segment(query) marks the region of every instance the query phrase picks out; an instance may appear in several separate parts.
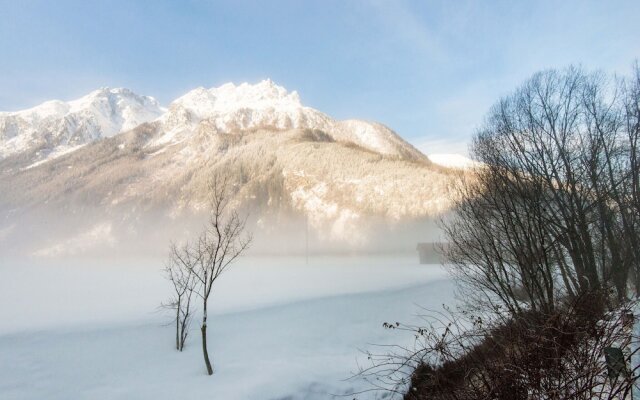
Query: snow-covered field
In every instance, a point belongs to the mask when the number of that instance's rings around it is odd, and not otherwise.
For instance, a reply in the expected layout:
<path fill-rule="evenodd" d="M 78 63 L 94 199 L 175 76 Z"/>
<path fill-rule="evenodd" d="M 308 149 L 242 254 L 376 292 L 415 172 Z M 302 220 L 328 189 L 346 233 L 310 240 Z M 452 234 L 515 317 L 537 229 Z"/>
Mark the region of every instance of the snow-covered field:
<path fill-rule="evenodd" d="M 196 321 L 186 350 L 182 354 L 173 349 L 173 327 L 165 325 L 169 317 L 156 308 L 169 292 L 160 272 L 161 262 L 133 261 L 120 264 L 75 261 L 63 265 L 2 263 L 0 269 L 0 399 L 327 399 L 368 388 L 363 381 L 349 378 L 366 359 L 361 350 L 372 349 L 374 344 L 410 344 L 412 337 L 381 328 L 383 322 L 415 322 L 418 305 L 434 309 L 453 301 L 453 286 L 440 266 L 418 265 L 414 257 L 312 257 L 307 265 L 304 259 L 282 258 L 247 258 L 221 278 L 213 296 L 209 327 L 210 349 L 215 371 L 211 378 L 205 374 Z M 376 398 L 375 392 L 364 395 L 337 398 Z"/>

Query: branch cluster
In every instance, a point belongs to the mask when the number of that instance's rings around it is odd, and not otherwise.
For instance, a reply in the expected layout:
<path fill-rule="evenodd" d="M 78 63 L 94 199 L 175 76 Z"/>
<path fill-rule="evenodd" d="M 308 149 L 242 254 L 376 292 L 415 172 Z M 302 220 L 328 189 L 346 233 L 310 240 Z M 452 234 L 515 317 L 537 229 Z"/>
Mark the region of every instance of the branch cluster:
<path fill-rule="evenodd" d="M 415 335 L 414 348 L 393 346 L 378 354 L 369 354 L 370 365 L 358 374 L 372 382 L 373 389 L 402 393 L 406 399 L 602 399 L 627 398 L 638 376 L 636 369 L 611 371 L 604 354 L 612 347 L 623 349 L 622 365 L 628 365 L 639 338 L 632 332 L 630 294 L 640 295 L 640 67 L 636 64 L 630 78 L 612 79 L 598 73 L 588 74 L 576 68 L 538 73 L 512 94 L 500 100 L 491 110 L 483 127 L 477 132 L 470 151 L 480 165 L 472 174 L 460 175 L 454 216 L 442 222 L 449 243 L 443 247 L 449 269 L 464 297 L 462 312 L 430 313 L 423 326 L 384 324 L 387 329 L 408 331 Z"/>
<path fill-rule="evenodd" d="M 638 156 L 640 133 L 640 68 L 636 65 L 633 76 L 623 80 L 608 79 L 601 74 L 587 74 L 573 67 L 563 72 L 549 71 L 536 74 L 512 95 L 501 100 L 493 107 L 483 127 L 474 137 L 471 153 L 482 165 L 473 176 L 462 177 L 454 218 L 443 224 L 449 242 L 447 257 L 454 275 L 470 288 L 469 294 L 474 303 L 498 303 L 514 314 L 530 309 L 552 311 L 558 300 L 566 296 L 575 297 L 585 292 L 612 287 L 615 291 L 615 301 L 621 303 L 627 299 L 630 287 L 640 294 L 640 164 Z"/>
<path fill-rule="evenodd" d="M 212 375 L 213 371 L 207 350 L 207 308 L 214 284 L 218 279 L 249 246 L 251 242 L 251 235 L 245 233 L 246 218 L 241 218 L 236 210 L 230 206 L 230 198 L 229 181 L 227 175 L 216 175 L 209 184 L 208 190 L 211 210 L 205 227 L 195 240 L 186 243 L 180 246 L 172 244 L 170 248 L 170 254 L 167 272 L 168 279 L 173 283 L 174 291 L 174 300 L 170 303 L 176 310 L 176 346 L 180 351 L 184 347 L 191 315 L 191 297 L 194 292 L 202 300 L 202 321 L 201 325 L 203 352 L 208 373 Z"/>
<path fill-rule="evenodd" d="M 629 396 L 638 377 L 638 367 L 629 368 L 631 359 L 640 343 L 640 338 L 632 333 L 631 312 L 636 304 L 627 303 L 616 312 L 606 312 L 606 296 L 602 293 L 589 293 L 557 306 L 553 312 L 528 311 L 513 317 L 500 317 L 489 319 L 465 312 L 430 312 L 424 316 L 424 326 L 409 326 L 397 323 L 384 325 L 388 329 L 407 331 L 415 335 L 415 345 L 411 349 L 399 346 L 382 347 L 380 353 L 368 353 L 370 365 L 361 369 L 358 376 L 365 378 L 372 384 L 372 390 L 398 393 L 408 400 L 436 399 L 441 400 L 511 399 L 623 399 Z M 624 348 L 622 368 L 611 373 L 604 354 L 609 347 Z"/>

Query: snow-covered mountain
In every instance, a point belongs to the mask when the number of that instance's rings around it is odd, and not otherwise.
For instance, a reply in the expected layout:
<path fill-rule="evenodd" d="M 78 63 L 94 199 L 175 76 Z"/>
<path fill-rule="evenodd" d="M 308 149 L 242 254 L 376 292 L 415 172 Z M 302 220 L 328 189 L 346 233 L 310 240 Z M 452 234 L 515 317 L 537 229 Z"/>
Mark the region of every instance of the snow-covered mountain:
<path fill-rule="evenodd" d="M 177 99 L 169 105 L 168 110 L 159 120 L 162 124 L 165 133 L 155 144 L 175 142 L 190 136 L 195 128 L 200 126 L 217 133 L 245 132 L 260 129 L 283 131 L 293 129 L 310 129 L 323 131 L 336 141 L 354 144 L 381 154 L 397 156 L 419 160 L 424 160 L 425 156 L 403 140 L 391 130 L 383 125 L 359 120 L 336 121 L 324 114 L 312 108 L 303 106 L 296 91 L 290 92 L 269 80 L 265 80 L 255 85 L 243 84 L 237 86 L 231 83 L 212 89 L 198 88 Z"/>
<path fill-rule="evenodd" d="M 154 120 L 160 116 L 164 110 L 154 98 L 135 94 L 127 89 L 118 88 L 114 89 L 102 88 L 74 101 L 65 102 L 58 100 L 48 101 L 38 106 L 18 112 L 0 112 L 0 160 L 12 155 L 31 153 L 31 161 L 42 161 L 66 153 L 88 143 L 134 128 L 142 123 Z"/>
<path fill-rule="evenodd" d="M 127 89 L 102 88 L 74 101 L 65 102 L 58 100 L 49 101 L 30 109 L 16 112 L 0 112 L 0 160 L 13 155 L 28 154 L 23 160 L 31 165 L 65 154 L 91 142 L 132 129 L 143 123 L 158 120 L 162 125 L 164 133 L 154 144 L 173 143 L 191 135 L 196 127 L 204 126 L 214 132 L 221 133 L 243 132 L 259 129 L 268 129 L 280 131 L 292 129 L 312 129 L 324 131 L 337 141 L 352 143 L 381 154 L 408 157 L 414 159 L 425 159 L 421 153 L 405 142 L 384 125 L 357 120 L 337 121 L 314 109 L 302 105 L 297 91 L 290 92 L 268 79 L 254 85 L 229 83 L 212 89 L 198 88 L 173 101 L 166 110 L 152 97 L 138 95 Z"/>
<path fill-rule="evenodd" d="M 30 238 L 38 236 L 23 228 L 27 220 L 40 225 L 45 218 L 65 231 L 43 250 L 58 254 L 65 249 L 81 247 L 92 241 L 116 246 L 123 235 L 138 239 L 142 232 L 153 235 L 178 229 L 188 220 L 198 221 L 207 204 L 207 183 L 213 174 L 222 172 L 232 176 L 235 206 L 249 208 L 255 228 L 268 232 L 291 229 L 291 221 L 303 221 L 320 240 L 365 244 L 380 226 L 392 226 L 437 215 L 447 210 L 450 204 L 449 187 L 452 171 L 432 164 L 428 158 L 384 125 L 357 120 L 338 121 L 321 112 L 303 105 L 298 95 L 267 80 L 256 84 L 228 84 L 212 89 L 198 88 L 175 100 L 165 109 L 150 97 L 139 96 L 123 89 L 103 89 L 70 103 L 50 102 L 30 110 L 2 114 L 0 147 L 8 149 L 0 163 L 0 243 L 20 231 Z"/>

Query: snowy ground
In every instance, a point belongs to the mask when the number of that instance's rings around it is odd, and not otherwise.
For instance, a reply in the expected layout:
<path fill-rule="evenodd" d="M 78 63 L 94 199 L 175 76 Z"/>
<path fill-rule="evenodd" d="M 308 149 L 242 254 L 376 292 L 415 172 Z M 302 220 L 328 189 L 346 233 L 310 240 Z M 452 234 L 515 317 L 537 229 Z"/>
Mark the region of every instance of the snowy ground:
<path fill-rule="evenodd" d="M 95 263 L 56 265 L 0 265 L 0 399 L 291 399 L 330 399 L 335 394 L 347 394 L 367 388 L 363 382 L 349 378 L 366 359 L 359 350 L 371 349 L 373 344 L 409 344 L 411 337 L 381 328 L 384 321 L 413 322 L 419 305 L 434 309 L 452 301 L 453 286 L 439 266 L 419 266 L 413 258 L 390 257 L 364 258 L 315 258 L 306 265 L 302 259 L 247 259 L 220 279 L 213 298 L 213 311 L 210 320 L 210 346 L 215 372 L 213 377 L 206 377 L 196 329 L 184 354 L 173 350 L 173 329 L 163 324 L 168 317 L 155 309 L 168 292 L 156 266 L 141 262 L 117 267 Z M 377 398 L 371 393 L 357 399 Z"/>

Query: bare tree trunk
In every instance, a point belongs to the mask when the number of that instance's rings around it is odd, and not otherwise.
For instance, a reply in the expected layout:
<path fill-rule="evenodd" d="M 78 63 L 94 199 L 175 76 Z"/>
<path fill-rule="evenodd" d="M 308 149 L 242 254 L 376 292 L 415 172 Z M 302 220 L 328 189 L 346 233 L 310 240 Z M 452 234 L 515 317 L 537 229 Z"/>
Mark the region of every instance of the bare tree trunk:
<path fill-rule="evenodd" d="M 180 350 L 181 352 L 184 348 L 186 342 L 187 336 L 187 330 L 189 322 L 189 312 L 188 307 L 183 318 L 181 322 L 180 337 Z"/>
<path fill-rule="evenodd" d="M 176 308 L 176 349 L 180 351 L 182 351 L 180 332 L 181 319 L 180 316 L 180 305 L 178 302 L 178 306 Z"/>
<path fill-rule="evenodd" d="M 209 357 L 207 347 L 207 320 L 206 307 L 206 303 L 204 303 L 204 310 L 203 323 L 201 327 L 202 339 L 202 346 L 204 359 L 207 370 L 208 375 L 213 375 L 213 369 Z"/>
<path fill-rule="evenodd" d="M 212 375 L 213 374 L 213 370 L 209 357 L 207 347 L 207 340 L 206 331 L 207 327 L 208 326 L 204 325 L 201 328 L 202 338 L 202 342 L 203 354 L 207 370 L 208 375 Z"/>

